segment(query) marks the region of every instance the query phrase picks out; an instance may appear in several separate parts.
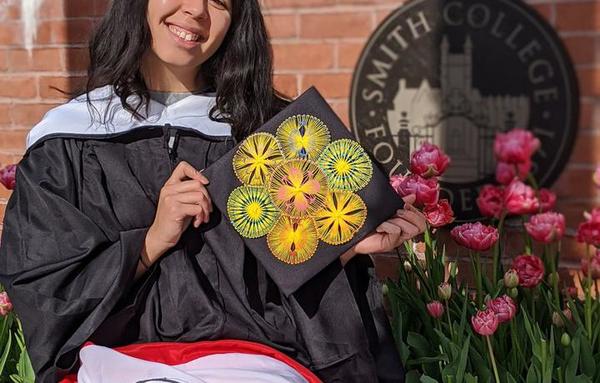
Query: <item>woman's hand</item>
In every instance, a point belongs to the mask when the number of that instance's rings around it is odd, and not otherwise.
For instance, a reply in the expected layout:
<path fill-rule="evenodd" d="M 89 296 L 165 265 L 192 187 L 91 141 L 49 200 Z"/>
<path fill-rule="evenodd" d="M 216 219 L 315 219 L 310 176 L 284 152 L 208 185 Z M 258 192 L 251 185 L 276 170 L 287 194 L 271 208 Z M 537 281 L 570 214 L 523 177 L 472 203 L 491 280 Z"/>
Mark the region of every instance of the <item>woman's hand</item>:
<path fill-rule="evenodd" d="M 344 254 L 341 257 L 343 265 L 356 254 L 363 254 L 388 252 L 400 246 L 403 242 L 416 236 L 424 232 L 426 228 L 426 217 L 411 204 L 415 202 L 415 195 L 404 196 L 405 206 L 403 209 L 399 209 L 395 215 L 377 227 L 375 231 L 364 238 Z"/>
<path fill-rule="evenodd" d="M 187 162 L 182 161 L 177 166 L 169 178 L 161 189 L 155 219 L 148 232 L 146 239 L 146 249 L 148 260 L 153 263 L 165 252 L 176 244 L 194 218 L 194 227 L 198 227 L 202 222 L 207 223 L 213 209 L 211 199 L 205 186 L 209 183 L 208 179 Z"/>

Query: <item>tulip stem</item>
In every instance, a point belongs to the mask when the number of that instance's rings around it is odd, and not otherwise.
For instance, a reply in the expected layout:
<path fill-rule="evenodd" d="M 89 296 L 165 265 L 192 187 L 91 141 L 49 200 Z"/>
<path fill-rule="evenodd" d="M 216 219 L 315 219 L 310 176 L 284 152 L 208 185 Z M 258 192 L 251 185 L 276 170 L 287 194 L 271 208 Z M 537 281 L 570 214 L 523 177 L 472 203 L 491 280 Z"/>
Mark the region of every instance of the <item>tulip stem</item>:
<path fill-rule="evenodd" d="M 524 357 L 523 352 L 520 346 L 520 342 L 516 339 L 516 333 L 515 318 L 510 319 L 510 325 L 511 339 L 513 344 L 513 348 L 516 348 L 516 353 L 515 350 L 511 350 L 511 354 L 515 356 L 515 359 L 519 361 L 519 362 L 525 360 Z M 520 375 L 520 362 L 517 368 L 516 375 Z M 516 367 L 517 363 L 515 363 Z"/>
<path fill-rule="evenodd" d="M 475 252 L 475 256 L 471 250 L 469 251 L 469 257 L 471 260 L 472 265 L 475 275 L 475 283 L 477 292 L 476 297 L 478 308 L 482 308 L 482 286 L 481 282 L 480 259 L 479 252 Z"/>
<path fill-rule="evenodd" d="M 588 264 L 586 279 L 585 288 L 585 302 L 584 306 L 585 312 L 585 321 L 586 329 L 589 341 L 592 342 L 592 323 L 591 290 L 592 283 L 591 272 L 591 264 Z M 586 246 L 586 254 L 588 262 L 591 263 L 590 260 L 589 246 Z"/>
<path fill-rule="evenodd" d="M 477 286 L 478 298 L 477 303 L 478 301 L 479 308 L 481 308 L 483 304 L 483 298 L 482 277 L 481 262 L 480 253 L 476 251 L 476 270 Z"/>
<path fill-rule="evenodd" d="M 544 247 L 545 247 L 546 259 L 550 264 L 552 279 L 552 287 L 555 303 L 558 309 L 561 308 L 560 304 L 560 300 L 558 288 L 558 275 L 557 271 L 556 258 L 554 253 L 549 249 L 551 249 L 550 245 L 545 244 Z"/>
<path fill-rule="evenodd" d="M 525 245 L 525 250 L 526 254 L 531 255 L 532 253 L 532 241 L 530 236 L 525 228 L 525 219 L 523 215 L 521 218 L 523 234 Z"/>
<path fill-rule="evenodd" d="M 491 361 L 495 377 L 496 383 L 500 383 L 500 381 L 498 372 L 494 355 L 491 343 L 490 338 L 489 336 L 485 336 Z"/>
<path fill-rule="evenodd" d="M 452 340 L 455 341 L 453 328 L 451 319 L 449 311 L 449 305 L 447 299 L 445 302 L 447 318 L 450 332 Z"/>
<path fill-rule="evenodd" d="M 529 182 L 530 182 L 532 187 L 537 191 L 539 191 L 539 187 L 535 178 L 531 172 L 529 172 L 527 178 Z"/>
<path fill-rule="evenodd" d="M 503 226 L 506 215 L 506 211 L 503 211 L 501 214 L 498 225 L 498 232 L 499 236 L 498 240 L 494 246 L 493 272 L 493 283 L 497 282 L 500 276 L 498 270 L 500 254 L 500 244 L 502 240 L 502 234 Z"/>

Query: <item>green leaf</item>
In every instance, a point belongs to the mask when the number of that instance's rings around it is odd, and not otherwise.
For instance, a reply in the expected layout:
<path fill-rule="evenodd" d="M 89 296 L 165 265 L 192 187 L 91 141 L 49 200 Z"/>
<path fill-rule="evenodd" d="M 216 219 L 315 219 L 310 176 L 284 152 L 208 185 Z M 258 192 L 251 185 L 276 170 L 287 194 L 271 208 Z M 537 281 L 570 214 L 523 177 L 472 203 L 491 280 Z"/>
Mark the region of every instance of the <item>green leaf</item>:
<path fill-rule="evenodd" d="M 408 345 L 414 349 L 416 354 L 420 357 L 429 356 L 432 354 L 430 345 L 427 339 L 423 335 L 413 332 L 409 332 L 407 337 L 407 341 Z"/>
<path fill-rule="evenodd" d="M 420 382 L 423 383 L 439 383 L 438 381 L 426 375 L 422 375 L 420 379 Z"/>
<path fill-rule="evenodd" d="M 471 362 L 471 366 L 476 374 L 478 378 L 481 378 L 483 382 L 488 382 L 492 381 L 492 373 L 489 366 L 489 361 L 485 358 L 480 355 L 474 347 L 471 347 L 470 350 Z"/>
<path fill-rule="evenodd" d="M 585 337 L 581 337 L 581 370 L 585 375 L 589 377 L 593 377 L 596 371 L 596 364 L 593 355 L 591 347 L 589 340 Z"/>
<path fill-rule="evenodd" d="M 578 375 L 580 376 L 576 376 L 572 382 L 575 383 L 593 383 L 593 381 L 588 377 L 584 375 Z"/>
<path fill-rule="evenodd" d="M 9 334 L 9 330 L 11 329 L 13 322 L 14 314 L 10 313 L 8 315 L 1 317 L 0 318 L 0 345 L 1 345 L 5 344 Z"/>
<path fill-rule="evenodd" d="M 11 350 L 12 342 L 12 333 L 9 332 L 8 335 L 7 342 L 5 343 L 5 347 L 1 356 L 0 357 L 0 377 L 6 375 L 4 371 L 6 366 L 6 362 L 9 354 Z"/>
<path fill-rule="evenodd" d="M 416 370 L 409 370 L 405 377 L 405 383 L 419 383 L 421 374 Z"/>
<path fill-rule="evenodd" d="M 506 382 L 509 383 L 517 383 L 517 382 L 512 375 L 508 372 L 506 372 L 505 379 L 506 377 Z"/>
<path fill-rule="evenodd" d="M 570 346 L 570 357 L 568 357 L 567 364 L 565 370 L 565 382 L 571 382 L 575 379 L 579 364 L 580 344 L 581 335 L 582 333 L 580 328 L 577 333 L 573 337 Z"/>
<path fill-rule="evenodd" d="M 468 359 L 468 354 L 470 346 L 470 334 L 468 334 L 467 338 L 464 344 L 461 352 L 456 375 L 456 382 L 458 383 L 462 383 L 465 372 Z"/>
<path fill-rule="evenodd" d="M 478 383 L 478 378 L 474 376 L 469 373 L 468 372 L 465 376 L 465 382 L 468 383 Z"/>
<path fill-rule="evenodd" d="M 535 365 L 533 365 L 529 370 L 527 375 L 526 382 L 527 383 L 537 383 L 541 382 L 541 377 Z"/>
<path fill-rule="evenodd" d="M 17 367 L 17 370 L 24 383 L 35 383 L 35 375 L 30 359 L 26 350 L 22 350 Z"/>
<path fill-rule="evenodd" d="M 438 362 L 443 362 L 447 363 L 449 358 L 445 355 L 437 355 L 439 356 L 423 357 L 409 360 L 406 365 L 408 367 L 412 367 L 420 365 L 425 364 L 435 363 L 437 365 Z"/>

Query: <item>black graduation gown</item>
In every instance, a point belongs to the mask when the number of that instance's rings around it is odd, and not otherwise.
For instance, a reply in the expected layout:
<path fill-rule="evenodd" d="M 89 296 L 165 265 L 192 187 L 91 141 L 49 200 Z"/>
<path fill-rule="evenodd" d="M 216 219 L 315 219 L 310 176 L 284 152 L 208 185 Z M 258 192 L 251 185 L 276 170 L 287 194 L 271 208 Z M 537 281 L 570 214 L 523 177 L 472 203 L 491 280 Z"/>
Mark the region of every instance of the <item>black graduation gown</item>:
<path fill-rule="evenodd" d="M 196 229 L 191 224 L 179 241 L 134 284 L 134 277 L 144 238 L 154 219 L 160 189 L 179 161 L 187 161 L 198 169 L 206 168 L 235 145 L 231 136 L 205 134 L 200 130 L 168 123 L 154 124 L 147 122 L 114 133 L 88 134 L 86 130 L 46 133 L 28 148 L 16 170 L 16 186 L 7 204 L 0 249 L 0 281 L 5 287 L 22 322 L 29 354 L 39 382 L 55 382 L 63 375 L 77 368 L 79 347 L 87 340 L 111 347 L 137 342 L 239 339 L 260 342 L 279 349 L 307 366 L 326 382 L 402 382 L 402 370 L 381 300 L 381 291 L 369 256 L 357 256 L 343 268 L 339 261 L 333 263 L 289 296 L 283 295 L 231 225 L 216 210 L 209 224 Z"/>

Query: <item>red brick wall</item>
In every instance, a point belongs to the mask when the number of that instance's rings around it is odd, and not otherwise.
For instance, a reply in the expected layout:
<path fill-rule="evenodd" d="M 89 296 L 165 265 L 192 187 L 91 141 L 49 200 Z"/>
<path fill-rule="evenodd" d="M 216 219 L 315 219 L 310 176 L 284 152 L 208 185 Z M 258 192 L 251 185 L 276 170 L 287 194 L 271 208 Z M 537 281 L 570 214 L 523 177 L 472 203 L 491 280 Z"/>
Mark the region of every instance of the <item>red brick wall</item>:
<path fill-rule="evenodd" d="M 37 36 L 31 58 L 23 47 L 22 25 L 20 18 L 19 0 L 0 0 L 0 162 L 2 166 L 19 160 L 24 150 L 26 134 L 47 109 L 62 102 L 62 95 L 48 87 L 53 84 L 64 89 L 81 80 L 86 66 L 85 40 L 96 19 L 105 9 L 106 0 L 44 0 L 39 12 Z M 368 37 L 383 18 L 403 2 L 395 0 L 263 0 L 265 17 L 271 34 L 275 57 L 277 88 L 291 96 L 296 96 L 311 85 L 316 85 L 343 119 L 348 122 L 348 97 L 353 70 L 361 50 Z M 581 89 L 581 128 L 577 138 L 575 152 L 562 176 L 555 186 L 569 224 L 573 228 L 579 220 L 582 209 L 600 204 L 600 200 L 590 178 L 594 165 L 600 162 L 600 0 L 528 0 L 559 31 L 575 61 Z M 0 187 L 0 218 L 10 192 Z"/>

